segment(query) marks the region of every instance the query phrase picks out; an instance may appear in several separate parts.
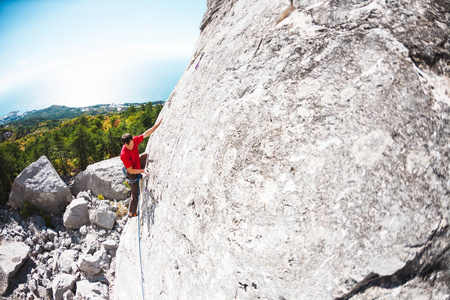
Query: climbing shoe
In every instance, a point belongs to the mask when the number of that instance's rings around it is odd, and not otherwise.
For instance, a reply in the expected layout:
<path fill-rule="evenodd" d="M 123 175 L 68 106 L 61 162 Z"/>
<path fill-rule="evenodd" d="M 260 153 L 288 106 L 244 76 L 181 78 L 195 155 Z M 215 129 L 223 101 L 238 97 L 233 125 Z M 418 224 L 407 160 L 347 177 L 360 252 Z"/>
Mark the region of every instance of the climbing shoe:
<path fill-rule="evenodd" d="M 130 212 L 129 211 L 128 216 L 130 218 L 135 217 L 139 214 L 138 213 L 134 213 L 134 214 Z"/>

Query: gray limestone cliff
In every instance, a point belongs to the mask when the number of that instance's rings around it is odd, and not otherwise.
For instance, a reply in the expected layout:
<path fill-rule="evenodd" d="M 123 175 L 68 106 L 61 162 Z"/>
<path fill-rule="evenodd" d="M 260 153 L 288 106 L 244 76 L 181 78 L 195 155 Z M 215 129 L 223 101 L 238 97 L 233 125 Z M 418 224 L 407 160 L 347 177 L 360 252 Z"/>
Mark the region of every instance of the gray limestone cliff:
<path fill-rule="evenodd" d="M 290 4 L 289 0 L 229 1 L 208 1 L 208 9 L 201 24 L 201 33 L 191 62 L 166 103 L 161 115 L 163 122 L 148 142 L 150 177 L 142 181 L 139 216 L 126 224 L 118 251 L 115 287 L 115 299 L 139 298 L 143 289 L 147 299 L 410 299 L 448 299 L 450 287 L 449 197 L 450 193 L 450 41 L 450 3 L 446 1 L 410 1 L 368 0 L 364 1 L 304 0 L 292 1 L 295 9 L 275 26 Z M 141 279 L 140 254 L 143 272 Z"/>

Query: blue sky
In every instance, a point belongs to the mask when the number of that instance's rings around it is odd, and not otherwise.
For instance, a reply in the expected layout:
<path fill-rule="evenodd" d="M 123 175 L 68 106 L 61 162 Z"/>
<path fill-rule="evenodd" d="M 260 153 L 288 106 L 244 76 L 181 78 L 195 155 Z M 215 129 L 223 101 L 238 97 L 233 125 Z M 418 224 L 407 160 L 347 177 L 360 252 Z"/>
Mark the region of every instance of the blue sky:
<path fill-rule="evenodd" d="M 60 100 L 62 104 L 70 106 L 83 106 L 87 103 L 108 101 L 105 96 L 114 84 L 116 88 L 120 80 L 131 81 L 132 70 L 157 65 L 161 68 L 172 68 L 172 62 L 187 63 L 191 56 L 200 33 L 199 25 L 206 8 L 206 0 L 167 0 L 163 1 L 149 0 L 16 0 L 14 1 L 0 1 L 0 116 L 6 114 L 4 108 L 14 108 L 13 102 L 24 102 L 42 106 Z M 182 67 L 174 67 L 171 77 L 179 77 Z M 129 74 L 129 78 L 122 77 L 125 73 Z M 142 75 L 142 69 L 135 73 Z"/>

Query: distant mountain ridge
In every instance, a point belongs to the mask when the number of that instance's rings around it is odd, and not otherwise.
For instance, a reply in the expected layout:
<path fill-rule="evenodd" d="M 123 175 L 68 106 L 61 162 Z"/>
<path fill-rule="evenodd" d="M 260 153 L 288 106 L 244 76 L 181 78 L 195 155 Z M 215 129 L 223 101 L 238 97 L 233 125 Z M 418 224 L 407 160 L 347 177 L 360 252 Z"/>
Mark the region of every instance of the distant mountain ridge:
<path fill-rule="evenodd" d="M 0 118 L 0 125 L 6 125 L 13 122 L 36 118 L 51 119 L 57 119 L 55 120 L 75 118 L 84 114 L 91 115 L 105 114 L 112 112 L 117 112 L 122 110 L 130 106 L 134 105 L 136 106 L 144 103 L 126 103 L 124 104 L 102 104 L 86 107 L 70 107 L 59 105 L 53 105 L 47 108 L 39 110 L 35 110 L 27 112 L 22 113 L 18 111 L 14 111 Z M 164 103 L 164 101 L 152 101 L 155 105 Z"/>

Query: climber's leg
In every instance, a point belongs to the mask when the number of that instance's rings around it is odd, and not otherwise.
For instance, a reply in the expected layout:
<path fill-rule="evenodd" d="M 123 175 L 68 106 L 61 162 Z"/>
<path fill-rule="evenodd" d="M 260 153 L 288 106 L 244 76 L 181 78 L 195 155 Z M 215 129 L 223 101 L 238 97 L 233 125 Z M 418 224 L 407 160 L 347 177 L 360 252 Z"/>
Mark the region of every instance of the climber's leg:
<path fill-rule="evenodd" d="M 129 204 L 128 210 L 129 212 L 129 216 L 135 216 L 137 212 L 138 194 L 139 181 L 137 180 L 138 176 L 137 174 L 131 174 L 127 172 L 127 178 L 131 180 L 132 182 L 131 184 L 130 182 L 131 192 L 131 200 Z"/>
<path fill-rule="evenodd" d="M 139 180 L 137 180 L 138 176 L 137 174 L 131 174 L 127 172 L 127 176 L 130 180 L 137 181 L 134 183 L 130 183 L 131 189 L 131 199 L 128 210 L 129 211 L 129 215 L 130 217 L 138 215 L 137 214 L 137 208 L 139 197 L 138 193 L 139 185 Z M 140 160 L 141 168 L 145 168 L 146 161 L 147 159 L 147 154 L 143 152 L 140 156 Z"/>
<path fill-rule="evenodd" d="M 140 163 L 141 169 L 145 169 L 146 165 L 145 166 L 147 159 L 147 153 L 143 153 L 139 155 L 140 159 Z"/>

